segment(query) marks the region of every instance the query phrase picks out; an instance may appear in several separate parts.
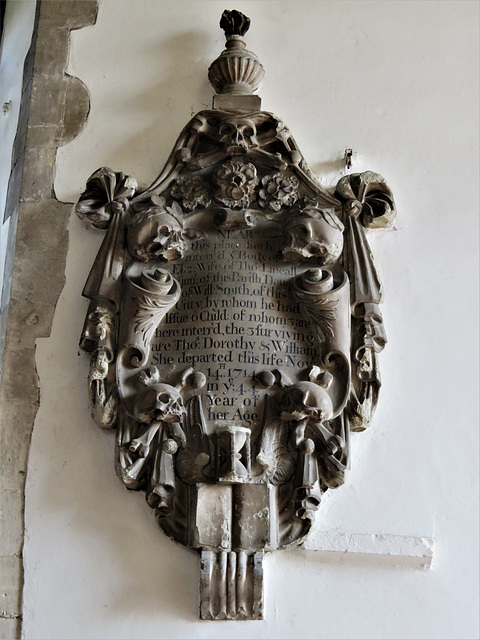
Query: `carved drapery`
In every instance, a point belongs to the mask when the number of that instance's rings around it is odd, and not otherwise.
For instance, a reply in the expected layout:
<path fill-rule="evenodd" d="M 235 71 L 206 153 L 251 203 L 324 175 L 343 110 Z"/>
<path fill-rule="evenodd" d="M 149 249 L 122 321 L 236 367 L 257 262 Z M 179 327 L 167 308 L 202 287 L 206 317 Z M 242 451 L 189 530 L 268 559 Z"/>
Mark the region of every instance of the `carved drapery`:
<path fill-rule="evenodd" d="M 89 384 L 93 418 L 103 428 L 116 428 L 116 472 L 128 489 L 145 491 L 147 503 L 154 510 L 160 526 L 172 539 L 201 553 L 201 618 L 259 618 L 263 616 L 262 561 L 264 552 L 300 544 L 308 534 L 323 493 L 342 484 L 349 465 L 349 432 L 367 427 L 377 402 L 379 389 L 378 354 L 386 343 L 380 311 L 381 287 L 364 229 L 388 226 L 396 213 L 391 193 L 382 177 L 371 172 L 345 176 L 331 196 L 312 174 L 284 122 L 259 108 L 259 99 L 253 94 L 264 71 L 255 55 L 246 50 L 243 36 L 250 20 L 238 12 L 224 12 L 228 48 L 208 71 L 217 93 L 214 109 L 196 113 L 181 133 L 163 171 L 150 187 L 138 193 L 135 179 L 102 167 L 89 178 L 76 213 L 107 232 L 82 294 L 90 300 L 80 345 L 91 357 Z"/>

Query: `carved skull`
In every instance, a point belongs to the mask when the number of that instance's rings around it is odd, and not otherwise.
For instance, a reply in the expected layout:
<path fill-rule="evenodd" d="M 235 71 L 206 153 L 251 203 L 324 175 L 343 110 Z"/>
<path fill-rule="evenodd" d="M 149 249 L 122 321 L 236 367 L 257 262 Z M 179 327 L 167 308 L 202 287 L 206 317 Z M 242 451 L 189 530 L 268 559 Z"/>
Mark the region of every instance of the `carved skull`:
<path fill-rule="evenodd" d="M 127 241 L 130 254 L 136 259 L 144 262 L 161 257 L 168 261 L 182 258 L 184 249 L 183 228 L 177 217 L 167 211 L 162 207 L 151 207 L 136 215 L 129 224 L 127 235 Z M 179 210 L 178 204 L 173 203 L 171 210 L 176 206 Z"/>
<path fill-rule="evenodd" d="M 226 121 L 220 125 L 219 131 L 220 135 L 220 141 L 224 144 L 227 151 L 232 153 L 240 149 L 247 150 L 250 146 L 257 147 L 258 143 L 256 137 L 256 127 L 253 121 L 249 119 L 232 119 Z"/>
<path fill-rule="evenodd" d="M 322 210 L 312 207 L 307 207 L 288 220 L 284 228 L 284 239 L 286 246 L 283 251 L 284 260 L 295 262 L 311 260 L 323 265 L 337 260 L 341 255 L 343 248 L 343 225 L 331 210 Z"/>
<path fill-rule="evenodd" d="M 176 388 L 170 385 L 163 383 L 157 383 L 148 386 L 137 394 L 135 405 L 135 416 L 138 421 L 148 423 L 154 420 L 172 423 L 181 421 L 182 417 L 185 413 L 182 396 Z"/>
<path fill-rule="evenodd" d="M 326 389 L 314 382 L 298 382 L 286 390 L 284 398 L 282 417 L 288 420 L 301 421 L 307 418 L 317 422 L 322 422 L 331 419 L 333 412 L 333 406 L 332 401 Z"/>
<path fill-rule="evenodd" d="M 180 421 L 183 414 L 185 414 L 185 409 L 183 405 L 183 400 L 178 390 L 173 386 L 166 384 L 157 384 L 154 388 L 156 395 L 156 403 L 155 405 L 156 419 L 162 420 L 166 422 L 176 422 Z"/>

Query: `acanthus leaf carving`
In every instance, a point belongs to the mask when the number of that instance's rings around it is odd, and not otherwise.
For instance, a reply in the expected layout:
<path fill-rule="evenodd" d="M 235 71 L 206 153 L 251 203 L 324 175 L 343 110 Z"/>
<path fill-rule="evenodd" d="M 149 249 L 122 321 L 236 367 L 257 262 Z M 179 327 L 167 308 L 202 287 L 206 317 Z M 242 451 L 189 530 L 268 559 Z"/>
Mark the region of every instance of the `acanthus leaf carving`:
<path fill-rule="evenodd" d="M 125 292 L 125 311 L 123 321 L 121 325 L 121 341 L 128 345 L 134 345 L 143 350 L 145 359 L 149 351 L 151 337 L 157 326 L 169 310 L 176 304 L 181 294 L 181 287 L 177 280 L 166 270 L 155 264 L 150 268 L 143 268 L 139 274 L 135 263 L 126 272 L 125 277 L 126 281 Z"/>
<path fill-rule="evenodd" d="M 162 300 L 155 300 L 146 295 L 134 298 L 133 301 L 137 307 L 134 316 L 133 331 L 141 333 L 144 344 L 148 344 L 147 335 L 158 323 L 156 320 L 159 315 L 161 315 L 165 308 L 165 305 Z"/>
<path fill-rule="evenodd" d="M 334 324 L 337 317 L 336 310 L 338 306 L 338 300 L 327 298 L 322 295 L 328 288 L 321 290 L 318 295 L 307 287 L 309 283 L 319 284 L 323 279 L 325 287 L 333 287 L 333 277 L 330 271 L 318 269 L 310 269 L 302 276 L 294 282 L 293 289 L 293 294 L 295 298 L 299 303 L 302 311 L 307 317 L 310 322 L 319 343 L 324 343 L 335 335 L 334 328 Z"/>

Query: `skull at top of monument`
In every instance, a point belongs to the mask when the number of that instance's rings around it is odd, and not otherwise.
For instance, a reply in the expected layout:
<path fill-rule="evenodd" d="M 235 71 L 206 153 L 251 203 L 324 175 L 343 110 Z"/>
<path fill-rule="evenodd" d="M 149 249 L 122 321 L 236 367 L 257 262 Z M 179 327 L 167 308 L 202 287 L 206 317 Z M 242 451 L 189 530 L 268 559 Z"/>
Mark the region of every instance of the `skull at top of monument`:
<path fill-rule="evenodd" d="M 335 214 L 333 209 L 321 209 L 312 204 L 291 213 L 284 224 L 284 241 L 286 246 L 283 250 L 284 260 L 296 263 L 306 261 L 315 262 L 322 265 L 330 263 L 338 259 L 343 251 L 343 234 L 344 226 Z"/>
<path fill-rule="evenodd" d="M 153 206 L 141 211 L 133 216 L 129 222 L 127 233 L 127 243 L 129 251 L 133 258 L 143 262 L 160 258 L 169 261 L 182 258 L 184 250 L 182 211 L 178 203 L 173 202 L 171 207 Z"/>
<path fill-rule="evenodd" d="M 220 137 L 220 141 L 224 144 L 227 151 L 230 149 L 233 151 L 240 149 L 246 150 L 250 147 L 257 147 L 258 143 L 256 137 L 256 127 L 253 121 L 249 119 L 230 119 L 222 123 L 219 128 Z"/>
<path fill-rule="evenodd" d="M 288 420 L 301 421 L 307 418 L 319 422 L 327 421 L 333 417 L 333 405 L 330 396 L 325 388 L 314 382 L 306 382 L 298 382 L 287 389 L 284 397 L 282 417 Z"/>

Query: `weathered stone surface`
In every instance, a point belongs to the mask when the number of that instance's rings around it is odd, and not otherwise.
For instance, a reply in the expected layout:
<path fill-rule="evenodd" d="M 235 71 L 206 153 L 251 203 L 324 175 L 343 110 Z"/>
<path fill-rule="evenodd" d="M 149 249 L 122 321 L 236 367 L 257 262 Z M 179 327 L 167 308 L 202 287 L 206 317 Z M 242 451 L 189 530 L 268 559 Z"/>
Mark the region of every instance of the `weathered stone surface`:
<path fill-rule="evenodd" d="M 24 168 L 21 197 L 23 201 L 37 201 L 41 199 L 50 199 L 52 196 L 54 172 L 54 164 L 56 152 L 56 147 L 43 147 L 39 148 L 28 148 L 25 153 Z"/>
<path fill-rule="evenodd" d="M 40 124 L 42 125 L 29 126 L 27 133 L 27 147 L 31 148 L 36 147 L 53 147 L 58 146 L 62 138 L 62 133 L 63 129 L 61 124 L 54 125 L 52 124 L 46 125 Z"/>
<path fill-rule="evenodd" d="M 35 354 L 34 349 L 17 349 L 19 350 L 8 349 L 5 355 L 4 369 L 0 399 L 3 402 L 8 402 L 14 404 L 23 404 L 28 403 L 34 398 L 38 397 L 38 378 L 35 369 Z"/>
<path fill-rule="evenodd" d="M 2 556 L 0 559 L 0 574 L 2 577 L 2 590 L 0 594 L 0 615 L 7 616 L 16 616 L 21 615 L 21 590 L 23 575 L 22 561 L 20 557 L 14 556 Z"/>
<path fill-rule="evenodd" d="M 7 490 L 23 491 L 24 481 L 27 467 L 28 453 L 30 442 L 31 430 L 37 409 L 36 399 L 38 398 L 38 388 L 27 403 L 15 403 L 16 398 L 12 398 L 12 402 L 0 402 L 0 468 L 2 469 L 1 488 Z M 20 509 L 17 517 L 21 515 Z"/>
<path fill-rule="evenodd" d="M 49 0 L 41 3 L 35 63 L 25 81 L 27 88 L 32 87 L 28 128 L 18 141 L 22 154 L 25 147 L 23 170 L 15 174 L 17 189 L 10 209 L 16 222 L 18 218 L 5 353 L 5 373 L 2 381 L 0 409 L 0 467 L 2 471 L 1 483 L 4 533 L 1 538 L 2 565 L 0 571 L 1 614 L 0 619 L 0 638 L 20 638 L 22 577 L 22 560 L 18 557 L 8 555 L 18 553 L 23 529 L 23 493 L 31 431 L 38 406 L 39 392 L 34 356 L 35 338 L 48 335 L 56 303 L 64 282 L 64 267 L 68 244 L 67 221 L 72 207 L 54 200 L 53 183 L 56 146 L 77 135 L 84 123 L 88 112 L 88 97 L 82 83 L 64 75 L 69 45 L 69 31 L 96 22 L 97 0 Z M 2 301 L 2 314 L 8 307 L 7 301 Z M 74 104 L 65 104 L 70 99 Z"/>
<path fill-rule="evenodd" d="M 207 620 L 230 620 L 263 619 L 263 552 L 249 553 L 242 551 L 222 551 L 218 552 L 203 549 L 201 555 L 200 600 L 200 618 Z"/>
<path fill-rule="evenodd" d="M 22 497 L 21 490 L 2 489 L 0 492 L 0 536 L 2 540 L 2 554 L 8 556 L 20 556 L 23 545 L 23 521 L 17 517 L 18 508 L 18 504 Z"/>
<path fill-rule="evenodd" d="M 7 339 L 12 348 L 16 350 L 21 349 L 33 349 L 35 346 L 35 340 L 39 337 L 47 337 L 50 333 L 51 324 L 54 312 L 51 302 L 27 299 L 22 299 L 12 296 L 7 333 Z"/>
<path fill-rule="evenodd" d="M 63 75 L 66 63 L 66 59 L 64 55 L 59 55 L 59 52 L 66 51 L 68 47 L 70 34 L 68 27 L 64 26 L 48 28 L 44 18 L 41 25 L 44 26 L 44 36 L 37 43 L 34 68 L 35 74 L 61 77 Z M 46 2 L 45 4 L 57 4 L 54 2 Z M 51 46 L 53 41 L 56 46 Z"/>
<path fill-rule="evenodd" d="M 71 207 L 52 199 L 46 199 L 40 202 L 28 202 L 21 205 L 18 224 L 16 249 L 17 255 L 25 257 L 16 259 L 15 270 L 12 280 L 11 299 L 47 302 L 54 303 L 63 286 L 64 280 L 63 268 L 68 244 L 68 232 L 66 228 Z M 41 247 L 41 251 L 32 249 L 36 247 Z M 58 255 L 58 260 L 52 257 Z"/>
<path fill-rule="evenodd" d="M 15 640 L 20 638 L 21 617 L 14 617 L 6 618 L 0 617 L 0 640 Z"/>
<path fill-rule="evenodd" d="M 69 142 L 75 138 L 82 130 L 86 121 L 90 107 L 90 102 L 88 92 L 84 84 L 77 77 L 68 76 L 63 129 L 62 134 L 62 144 Z"/>
<path fill-rule="evenodd" d="M 69 29 L 75 29 L 95 23 L 98 5 L 97 0 L 48 0 L 42 3 L 40 20 L 42 27 L 66 27 Z"/>
<path fill-rule="evenodd" d="M 64 76 L 50 75 L 40 75 L 34 77 L 32 90 L 31 109 L 29 121 L 30 126 L 50 124 L 54 125 L 62 121 L 65 107 L 65 100 L 67 88 L 67 82 Z"/>

